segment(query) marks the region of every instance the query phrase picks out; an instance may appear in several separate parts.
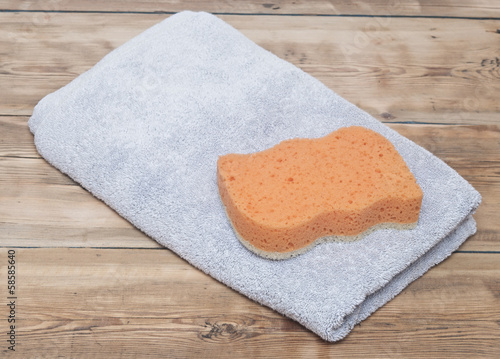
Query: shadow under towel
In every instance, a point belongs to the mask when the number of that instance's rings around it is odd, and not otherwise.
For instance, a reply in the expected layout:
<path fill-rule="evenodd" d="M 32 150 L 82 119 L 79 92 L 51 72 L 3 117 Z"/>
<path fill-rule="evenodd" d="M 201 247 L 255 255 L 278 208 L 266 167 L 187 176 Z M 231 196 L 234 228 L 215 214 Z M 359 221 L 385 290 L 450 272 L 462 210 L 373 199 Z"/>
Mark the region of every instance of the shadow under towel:
<path fill-rule="evenodd" d="M 396 295 L 410 283 L 456 250 L 476 229 L 472 214 L 480 203 L 480 194 L 450 167 L 424 149 L 400 135 L 336 94 L 310 75 L 258 46 L 229 25 L 209 13 L 180 12 L 157 24 L 110 53 L 92 68 L 66 86 L 42 99 L 36 107 L 29 123 L 39 153 L 54 166 L 71 177 L 142 231 L 198 268 L 243 294 L 299 322 L 329 342 L 344 338 L 354 326 Z M 325 243 L 298 257 L 281 261 L 268 260 L 257 256 L 242 246 L 236 237 L 223 209 L 216 182 L 216 164 L 218 156 L 229 153 L 247 153 L 264 150 L 286 139 L 322 137 L 339 128 L 352 125 L 364 126 L 380 133 L 393 143 L 415 176 L 424 193 L 419 223 L 415 229 L 403 231 L 391 229 L 378 230 L 358 241 L 350 243 Z"/>

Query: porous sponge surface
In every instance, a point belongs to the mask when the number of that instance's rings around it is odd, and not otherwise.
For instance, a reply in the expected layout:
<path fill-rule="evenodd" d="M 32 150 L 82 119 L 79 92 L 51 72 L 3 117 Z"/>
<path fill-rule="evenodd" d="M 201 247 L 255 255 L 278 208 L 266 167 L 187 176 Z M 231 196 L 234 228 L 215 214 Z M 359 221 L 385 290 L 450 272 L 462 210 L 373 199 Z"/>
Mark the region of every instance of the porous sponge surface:
<path fill-rule="evenodd" d="M 217 165 L 217 178 L 220 196 L 230 220 L 240 239 L 246 241 L 261 255 L 267 252 L 287 253 L 305 248 L 320 238 L 328 236 L 358 236 L 372 227 L 385 223 L 412 224 L 418 221 L 423 193 L 415 178 L 391 142 L 376 132 L 362 127 L 352 126 L 339 129 L 324 137 L 316 139 L 293 139 L 284 141 L 269 149 L 251 154 L 230 154 L 219 157 Z"/>

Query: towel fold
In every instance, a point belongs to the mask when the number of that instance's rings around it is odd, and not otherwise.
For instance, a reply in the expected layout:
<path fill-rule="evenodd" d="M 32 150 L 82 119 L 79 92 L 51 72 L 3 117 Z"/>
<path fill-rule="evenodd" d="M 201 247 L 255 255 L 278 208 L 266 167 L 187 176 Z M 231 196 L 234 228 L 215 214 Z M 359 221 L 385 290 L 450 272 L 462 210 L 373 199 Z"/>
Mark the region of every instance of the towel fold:
<path fill-rule="evenodd" d="M 38 152 L 49 162 L 106 203 L 142 231 L 198 268 L 245 295 L 299 322 L 329 342 L 341 339 L 358 323 L 395 296 L 411 282 L 448 256 L 476 230 L 472 215 L 480 202 L 480 194 L 450 167 L 424 149 L 400 135 L 336 94 L 311 76 L 253 43 L 239 32 L 213 15 L 186 11 L 174 15 L 152 27 L 107 55 L 99 63 L 64 87 L 42 99 L 36 107 L 29 123 Z M 424 193 L 419 223 L 415 229 L 403 231 L 392 229 L 377 230 L 359 241 L 348 243 L 325 243 L 298 257 L 281 261 L 266 260 L 248 251 L 237 239 L 223 209 L 216 182 L 216 164 L 218 156 L 229 153 L 250 153 L 266 149 L 286 139 L 322 137 L 339 128 L 352 125 L 364 126 L 380 133 L 393 143 L 415 176 Z"/>

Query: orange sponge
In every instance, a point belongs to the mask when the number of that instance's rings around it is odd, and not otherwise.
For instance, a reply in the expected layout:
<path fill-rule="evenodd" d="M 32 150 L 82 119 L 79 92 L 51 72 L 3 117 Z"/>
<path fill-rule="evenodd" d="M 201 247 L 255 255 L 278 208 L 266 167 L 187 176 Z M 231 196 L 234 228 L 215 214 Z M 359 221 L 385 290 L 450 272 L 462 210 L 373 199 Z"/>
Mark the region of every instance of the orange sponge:
<path fill-rule="evenodd" d="M 353 126 L 340 129 L 322 138 L 314 139 L 293 139 L 284 141 L 272 148 L 253 154 L 230 154 L 220 157 L 217 164 L 217 178 L 220 195 L 228 216 L 240 240 L 247 248 L 264 257 L 275 259 L 287 258 L 305 251 L 314 244 L 329 240 L 354 240 L 378 227 L 414 228 L 418 220 L 423 193 L 403 159 L 387 139 L 374 131 L 361 127 Z"/>

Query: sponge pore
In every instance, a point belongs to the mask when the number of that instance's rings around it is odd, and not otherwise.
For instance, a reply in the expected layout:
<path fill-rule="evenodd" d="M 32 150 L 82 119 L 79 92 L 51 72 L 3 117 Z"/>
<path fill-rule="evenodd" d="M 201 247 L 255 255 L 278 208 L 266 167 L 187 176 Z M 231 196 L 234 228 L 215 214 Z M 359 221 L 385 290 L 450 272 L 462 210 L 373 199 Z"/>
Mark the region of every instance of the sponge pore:
<path fill-rule="evenodd" d="M 315 244 L 325 241 L 351 241 L 362 237 L 370 231 L 380 227 L 413 228 L 418 222 L 423 193 L 415 178 L 391 142 L 378 133 L 363 127 L 352 126 L 339 129 L 324 137 L 315 139 L 293 139 L 284 141 L 269 149 L 251 154 L 230 154 L 219 157 L 217 164 L 217 179 L 220 196 L 232 225 L 240 241 L 248 248 L 257 254 L 272 259 L 284 259 L 304 252 Z"/>

